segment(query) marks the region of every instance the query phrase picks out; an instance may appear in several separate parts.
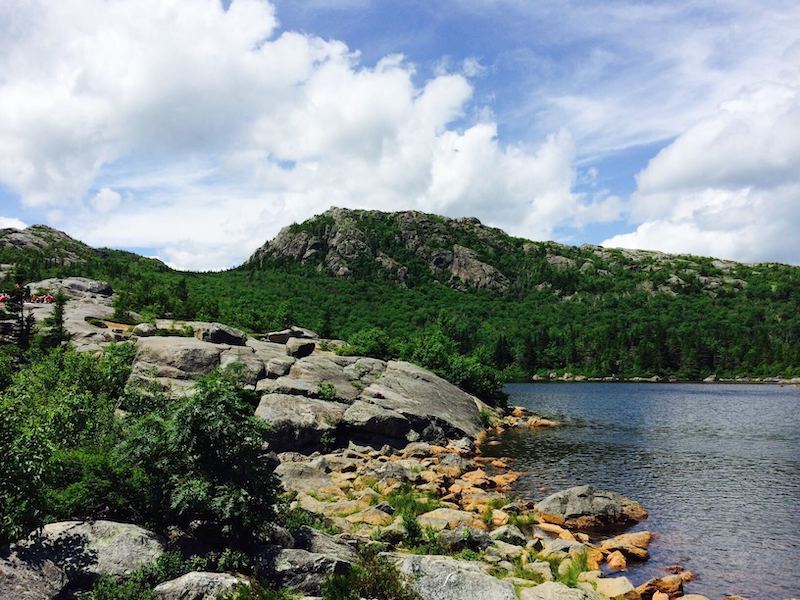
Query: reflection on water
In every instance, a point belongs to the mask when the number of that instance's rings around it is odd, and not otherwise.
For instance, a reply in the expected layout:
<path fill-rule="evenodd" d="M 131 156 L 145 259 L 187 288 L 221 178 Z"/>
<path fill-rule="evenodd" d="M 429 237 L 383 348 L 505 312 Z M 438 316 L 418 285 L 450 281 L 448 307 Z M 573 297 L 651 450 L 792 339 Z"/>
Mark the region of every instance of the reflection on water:
<path fill-rule="evenodd" d="M 512 404 L 522 405 L 543 416 L 562 419 L 565 427 L 535 431 L 521 430 L 504 434 L 501 445 L 486 447 L 486 454 L 515 457 L 515 468 L 529 472 L 518 482 L 517 493 L 530 499 L 541 499 L 548 488 L 559 489 L 584 482 L 617 491 L 643 503 L 651 517 L 634 529 L 649 529 L 659 534 L 651 547 L 651 560 L 627 573 L 636 585 L 651 576 L 662 576 L 666 565 L 678 563 L 695 572 L 697 578 L 688 590 L 715 598 L 734 593 L 756 600 L 779 600 L 800 596 L 800 545 L 800 389 L 751 385 L 625 384 L 516 384 L 508 386 Z"/>

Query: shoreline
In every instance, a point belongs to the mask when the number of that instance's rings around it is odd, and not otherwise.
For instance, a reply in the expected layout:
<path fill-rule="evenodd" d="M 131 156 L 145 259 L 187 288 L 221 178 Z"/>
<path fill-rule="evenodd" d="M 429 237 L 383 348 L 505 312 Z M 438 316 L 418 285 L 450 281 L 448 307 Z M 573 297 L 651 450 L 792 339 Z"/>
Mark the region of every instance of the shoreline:
<path fill-rule="evenodd" d="M 391 559 L 402 572 L 425 573 L 428 563 L 447 570 L 442 576 L 460 575 L 463 568 L 478 572 L 491 586 L 511 586 L 518 599 L 537 599 L 540 585 L 597 594 L 589 597 L 652 600 L 681 597 L 694 575 L 677 565 L 663 565 L 664 576 L 634 583 L 624 575 L 628 568 L 649 559 L 647 547 L 657 532 L 643 531 L 630 532 L 631 526 L 647 518 L 647 511 L 633 500 L 584 485 L 555 492 L 537 500 L 516 495 L 513 484 L 525 474 L 514 469 L 514 458 L 483 455 L 482 447 L 498 443 L 496 437 L 512 429 L 537 429 L 561 426 L 559 422 L 537 416 L 522 407 L 511 407 L 505 412 L 493 411 L 492 421 L 476 438 L 440 445 L 417 441 L 398 449 L 377 449 L 353 444 L 331 453 L 315 453 L 304 456 L 286 452 L 278 471 L 286 489 L 296 495 L 293 504 L 338 530 L 336 535 L 369 538 L 384 545 L 383 554 Z M 606 522 L 605 508 L 576 517 L 544 511 L 560 502 L 552 498 L 563 496 L 570 502 L 583 503 L 588 494 L 590 506 L 603 503 L 610 496 L 622 504 L 613 521 Z M 408 502 L 425 506 L 412 513 L 404 512 Z M 409 530 L 416 522 L 417 534 Z"/>
<path fill-rule="evenodd" d="M 671 377 L 665 378 L 657 376 L 649 377 L 634 377 L 624 378 L 612 376 L 602 377 L 592 377 L 580 375 L 570 375 L 551 378 L 534 376 L 531 380 L 509 380 L 506 384 L 528 384 L 532 383 L 543 384 L 576 383 L 640 383 L 663 384 L 713 384 L 736 385 L 767 385 L 790 386 L 800 386 L 800 377 L 790 378 L 765 377 L 761 378 L 729 378 L 683 379 Z"/>

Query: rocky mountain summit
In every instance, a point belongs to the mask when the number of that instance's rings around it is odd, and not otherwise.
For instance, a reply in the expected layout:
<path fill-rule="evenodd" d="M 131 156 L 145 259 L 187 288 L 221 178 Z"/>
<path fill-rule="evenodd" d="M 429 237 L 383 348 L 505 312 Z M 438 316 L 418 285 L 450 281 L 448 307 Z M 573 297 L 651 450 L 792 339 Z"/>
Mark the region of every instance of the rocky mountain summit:
<path fill-rule="evenodd" d="M 38 256 L 51 263 L 67 266 L 71 266 L 83 263 L 90 257 L 99 255 L 98 251 L 60 231 L 44 225 L 33 225 L 22 230 L 11 228 L 0 229 L 0 257 L 5 256 L 7 260 L 11 260 L 14 256 Z"/>
<path fill-rule="evenodd" d="M 640 282 L 640 288 L 648 293 L 674 295 L 695 286 L 711 294 L 744 289 L 747 283 L 735 275 L 741 264 L 730 261 L 673 255 L 655 251 L 612 249 L 587 244 L 579 247 L 562 245 L 554 242 L 536 242 L 510 236 L 499 229 L 485 226 L 476 218 L 451 218 L 415 211 L 389 212 L 333 208 L 304 222 L 286 227 L 272 240 L 262 246 L 244 264 L 249 267 L 298 266 L 315 269 L 345 279 L 374 279 L 394 282 L 402 286 L 414 286 L 424 282 L 437 281 L 458 289 L 477 289 L 504 292 L 513 287 L 536 285 L 543 289 L 552 286 L 552 273 L 585 278 L 611 278 L 623 273 L 641 272 L 654 274 Z"/>
<path fill-rule="evenodd" d="M 393 213 L 333 208 L 301 224 L 287 227 L 250 257 L 246 264 L 261 265 L 270 260 L 279 262 L 296 261 L 344 278 L 371 273 L 403 285 L 410 284 L 426 274 L 447 281 L 455 287 L 469 287 L 502 291 L 508 286 L 508 278 L 495 267 L 480 259 L 484 253 L 497 257 L 514 249 L 505 241 L 506 235 L 499 230 L 485 227 L 475 218 L 450 219 L 415 211 Z M 460 238 L 481 241 L 481 253 L 454 241 Z"/>

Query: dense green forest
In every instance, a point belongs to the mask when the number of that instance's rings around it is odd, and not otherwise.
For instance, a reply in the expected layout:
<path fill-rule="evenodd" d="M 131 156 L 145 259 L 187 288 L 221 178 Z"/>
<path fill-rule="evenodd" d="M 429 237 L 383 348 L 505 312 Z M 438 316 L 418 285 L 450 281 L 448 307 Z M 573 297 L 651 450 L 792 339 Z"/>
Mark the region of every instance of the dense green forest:
<path fill-rule="evenodd" d="M 314 328 L 323 336 L 350 340 L 374 353 L 422 359 L 436 337 L 446 346 L 435 351 L 451 351 L 498 370 L 507 381 L 555 371 L 598 376 L 672 376 L 694 380 L 714 373 L 721 376 L 800 376 L 800 268 L 784 265 L 746 265 L 703 258 L 528 242 L 482 226 L 427 215 L 412 225 L 421 238 L 438 247 L 459 244 L 476 250 L 477 258 L 492 264 L 505 275 L 506 289 L 498 291 L 453 284 L 452 277 L 429 267 L 425 252 L 410 250 L 392 214 L 369 212 L 357 217 L 355 231 L 340 224 L 338 233 L 354 236 L 369 250 L 347 261 L 351 274 L 347 278 L 335 277 L 321 268 L 324 252 L 316 263 L 263 252 L 240 268 L 218 273 L 185 273 L 173 271 L 158 261 L 115 250 L 93 250 L 80 244 L 69 251 L 81 260 L 61 260 L 56 253 L 20 252 L 13 248 L 0 249 L 0 263 L 17 263 L 29 281 L 67 273 L 109 280 L 117 292 L 119 310 L 135 310 L 145 318 L 157 316 L 220 321 L 259 333 L 293 324 Z M 289 228 L 281 235 L 304 234 L 324 240 L 323 251 L 335 226 L 327 214 Z M 370 255 L 378 250 L 408 267 L 403 286 L 392 280 Z"/>

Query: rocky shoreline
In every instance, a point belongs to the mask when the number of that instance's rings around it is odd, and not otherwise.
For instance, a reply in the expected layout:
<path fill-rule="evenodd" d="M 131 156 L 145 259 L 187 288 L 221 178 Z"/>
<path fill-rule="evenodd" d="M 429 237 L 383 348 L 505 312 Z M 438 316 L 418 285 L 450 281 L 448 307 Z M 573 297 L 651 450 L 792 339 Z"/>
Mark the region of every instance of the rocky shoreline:
<path fill-rule="evenodd" d="M 587 383 L 591 382 L 600 383 L 690 383 L 699 384 L 703 383 L 730 384 L 760 384 L 783 385 L 800 385 L 800 377 L 789 378 L 777 377 L 746 377 L 742 376 L 734 378 L 719 377 L 712 375 L 702 379 L 685 379 L 673 377 L 649 376 L 622 377 L 616 376 L 590 376 L 568 373 L 560 375 L 554 372 L 544 376 L 534 375 L 531 380 L 536 383 Z M 519 381 L 516 383 L 528 383 L 528 381 Z"/>
<path fill-rule="evenodd" d="M 481 456 L 480 444 L 465 437 L 442 445 L 414 441 L 399 449 L 386 445 L 379 449 L 352 444 L 335 452 L 303 454 L 288 451 L 277 455 L 276 473 L 292 498 L 292 509 L 313 519 L 292 531 L 276 526 L 272 544 L 257 557 L 261 576 L 308 599 L 318 598 L 327 578 L 351 569 L 365 546 L 374 547 L 406 577 L 407 583 L 422 600 L 486 599 L 491 600 L 603 600 L 609 598 L 631 600 L 704 599 L 704 595 L 684 594 L 684 586 L 693 579 L 692 574 L 674 566 L 670 574 L 635 585 L 626 577 L 615 575 L 637 561 L 647 560 L 652 532 L 623 533 L 624 528 L 648 517 L 643 506 L 616 493 L 580 486 L 552 494 L 536 503 L 513 497 L 513 484 L 522 474 L 513 470 L 511 460 Z M 0 598 L 62 598 L 65 590 L 76 590 L 100 575 L 124 576 L 180 544 L 180 540 L 166 540 L 133 524 L 98 521 L 53 523 L 0 553 Z M 155 587 L 154 597 L 160 600 L 210 599 L 238 585 L 250 585 L 250 579 L 237 573 L 192 572 Z M 493 417 L 494 425 L 478 434 L 478 443 L 508 428 L 559 426 L 517 407 L 509 415 Z"/>
<path fill-rule="evenodd" d="M 256 340 L 220 323 L 158 321 L 130 328 L 113 326 L 108 285 L 74 278 L 45 282 L 68 292 L 73 300 L 67 304 L 65 324 L 77 349 L 96 353 L 118 339 L 130 340 L 137 347 L 129 385 L 156 384 L 175 396 L 190 393 L 196 377 L 233 365 L 260 400 L 253 412 L 273 425 L 269 446 L 295 525 L 274 527 L 272 539 L 252 557 L 258 578 L 311 599 L 320 596 L 329 577 L 349 573 L 368 548 L 397 569 L 407 586 L 420 600 L 603 600 L 609 598 L 631 600 L 704 599 L 683 589 L 693 576 L 676 566 L 673 573 L 635 585 L 621 573 L 632 563 L 648 559 L 651 532 L 624 533 L 625 528 L 648 517 L 645 508 L 631 499 L 586 485 L 558 492 L 536 502 L 514 496 L 514 484 L 522 474 L 513 470 L 513 460 L 482 456 L 481 445 L 494 443 L 493 437 L 513 428 L 556 427 L 560 424 L 517 408 L 499 412 L 428 371 L 408 363 L 334 354 L 335 341 L 321 340 L 311 331 L 294 327 Z M 185 531 L 165 539 L 136 525 L 99 520 L 52 523 L 0 551 L 0 599 L 75 598 L 100 576 L 125 577 L 169 550 L 189 554 Z M 241 585 L 254 585 L 250 578 L 233 569 L 228 573 L 194 571 L 158 585 L 152 592 L 158 600 L 210 599 Z M 40 319 L 50 308 L 34 307 Z"/>

